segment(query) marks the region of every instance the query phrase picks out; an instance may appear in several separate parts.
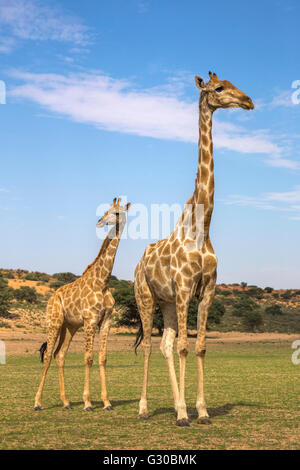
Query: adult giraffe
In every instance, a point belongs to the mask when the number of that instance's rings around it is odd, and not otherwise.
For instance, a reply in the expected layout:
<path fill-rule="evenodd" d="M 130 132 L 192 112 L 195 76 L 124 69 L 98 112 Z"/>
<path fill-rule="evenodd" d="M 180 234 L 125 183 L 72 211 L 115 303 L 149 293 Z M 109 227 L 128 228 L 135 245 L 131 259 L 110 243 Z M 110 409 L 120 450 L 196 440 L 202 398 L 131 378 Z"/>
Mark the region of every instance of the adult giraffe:
<path fill-rule="evenodd" d="M 43 389 L 46 376 L 51 360 L 57 338 L 59 337 L 58 345 L 54 353 L 59 372 L 60 396 L 65 409 L 71 409 L 70 403 L 66 398 L 64 380 L 64 367 L 65 357 L 72 339 L 77 330 L 83 326 L 85 335 L 85 381 L 83 397 L 84 401 L 84 410 L 93 411 L 90 399 L 89 383 L 90 369 L 93 363 L 93 349 L 94 337 L 98 327 L 100 331 L 100 338 L 99 361 L 101 389 L 101 396 L 106 410 L 111 410 L 112 406 L 108 398 L 106 383 L 106 348 L 109 331 L 111 315 L 115 302 L 108 285 L 113 266 L 116 253 L 122 233 L 126 223 L 126 213 L 130 207 L 130 203 L 120 207 L 120 198 L 116 203 L 116 197 L 109 209 L 97 223 L 97 227 L 103 227 L 107 225 L 114 225 L 103 242 L 98 255 L 93 263 L 88 266 L 80 278 L 69 284 L 62 286 L 53 294 L 48 303 L 46 319 L 47 329 L 47 342 L 42 345 L 40 349 L 42 362 L 44 362 L 44 368 L 39 388 L 36 395 L 34 408 L 36 411 L 41 410 L 41 402 Z"/>
<path fill-rule="evenodd" d="M 206 84 L 202 78 L 195 76 L 195 82 L 201 93 L 199 103 L 199 152 L 198 169 L 193 196 L 187 201 L 181 218 L 178 223 L 175 230 L 168 238 L 149 245 L 135 270 L 135 294 L 141 320 L 141 327 L 136 340 L 136 348 L 143 340 L 144 354 L 144 375 L 142 393 L 139 408 L 139 417 L 148 419 L 147 398 L 148 368 L 151 351 L 151 334 L 155 307 L 158 302 L 163 313 L 164 331 L 160 348 L 167 361 L 177 417 L 176 425 L 183 426 L 189 425 L 184 393 L 185 387 L 185 368 L 188 351 L 187 328 L 187 315 L 190 300 L 194 297 L 199 298 L 196 349 L 198 376 L 196 408 L 198 412 L 198 423 L 205 424 L 210 423 L 204 397 L 204 379 L 205 336 L 207 317 L 214 295 L 216 280 L 217 260 L 209 238 L 209 230 L 214 202 L 214 170 L 212 132 L 212 113 L 219 108 L 230 108 L 239 107 L 249 110 L 255 108 L 250 98 L 228 81 L 220 81 L 216 74 L 209 72 L 210 79 Z M 179 355 L 180 375 L 179 390 L 174 367 L 173 346 L 178 331 L 177 351 Z M 196 218 L 199 207 L 203 208 L 202 231 L 197 227 Z M 186 229 L 186 223 L 191 225 L 195 237 L 191 239 L 190 231 Z"/>

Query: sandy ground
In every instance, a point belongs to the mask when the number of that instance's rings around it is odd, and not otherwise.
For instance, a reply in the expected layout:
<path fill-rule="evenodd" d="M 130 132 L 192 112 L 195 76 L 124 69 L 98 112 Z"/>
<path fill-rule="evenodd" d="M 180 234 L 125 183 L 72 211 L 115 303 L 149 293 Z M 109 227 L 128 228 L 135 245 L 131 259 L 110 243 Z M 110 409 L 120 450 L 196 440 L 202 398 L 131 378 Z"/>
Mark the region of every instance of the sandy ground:
<path fill-rule="evenodd" d="M 38 350 L 41 344 L 46 340 L 46 336 L 41 333 L 32 333 L 24 331 L 10 331 L 0 328 L 0 340 L 5 342 L 7 355 L 38 354 Z M 266 333 L 252 333 L 229 332 L 224 333 L 211 331 L 207 333 L 207 343 L 226 343 L 249 342 L 280 342 L 287 341 L 291 342 L 300 338 L 300 334 Z M 135 338 L 134 336 L 128 336 L 120 334 L 121 330 L 112 328 L 108 342 L 108 350 L 115 351 L 128 350 L 132 350 Z M 70 352 L 84 352 L 84 336 L 82 332 L 78 332 L 75 336 L 70 347 Z M 153 340 L 153 349 L 158 350 L 161 338 L 154 335 Z M 99 334 L 96 335 L 94 348 L 96 352 L 99 345 Z M 192 349 L 196 338 L 188 338 Z"/>

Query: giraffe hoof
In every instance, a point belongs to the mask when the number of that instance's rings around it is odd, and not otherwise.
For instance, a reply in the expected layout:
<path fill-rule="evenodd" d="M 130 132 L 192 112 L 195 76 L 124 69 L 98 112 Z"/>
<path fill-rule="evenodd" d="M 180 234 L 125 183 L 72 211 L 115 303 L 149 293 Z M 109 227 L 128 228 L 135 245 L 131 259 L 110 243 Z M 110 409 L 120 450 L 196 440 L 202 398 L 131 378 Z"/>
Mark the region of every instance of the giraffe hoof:
<path fill-rule="evenodd" d="M 34 411 L 38 411 L 42 410 L 42 407 L 40 406 L 35 406 L 34 409 Z"/>
<path fill-rule="evenodd" d="M 179 419 L 176 421 L 176 425 L 182 427 L 186 427 L 190 426 L 190 422 L 189 419 L 185 418 L 181 418 L 183 419 Z"/>
<path fill-rule="evenodd" d="M 103 409 L 106 411 L 112 411 L 113 409 L 113 407 L 111 405 L 106 407 Z"/>
<path fill-rule="evenodd" d="M 71 405 L 66 405 L 68 406 L 64 406 L 63 409 L 68 410 L 72 410 L 72 409 Z"/>
<path fill-rule="evenodd" d="M 146 413 L 142 413 L 144 414 L 140 414 L 139 413 L 138 418 L 143 420 L 147 420 L 149 419 L 149 415 Z"/>
<path fill-rule="evenodd" d="M 209 417 L 200 417 L 202 418 L 198 418 L 197 422 L 198 424 L 202 424 L 206 425 L 208 424 L 212 424 L 211 419 L 210 421 Z"/>
<path fill-rule="evenodd" d="M 91 407 L 88 407 L 83 409 L 85 410 L 83 411 L 92 412 L 95 410 Z"/>

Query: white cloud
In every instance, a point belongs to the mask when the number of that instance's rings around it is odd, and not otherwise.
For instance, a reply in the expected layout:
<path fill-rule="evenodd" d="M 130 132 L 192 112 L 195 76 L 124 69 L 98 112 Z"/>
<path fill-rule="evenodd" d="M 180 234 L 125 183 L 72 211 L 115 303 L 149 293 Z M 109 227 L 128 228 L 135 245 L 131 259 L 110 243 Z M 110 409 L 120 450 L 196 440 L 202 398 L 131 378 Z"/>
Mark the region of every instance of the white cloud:
<path fill-rule="evenodd" d="M 292 95 L 294 91 L 294 90 L 290 89 L 292 90 L 285 90 L 280 92 L 275 96 L 270 104 L 271 107 L 294 107 L 295 105 L 292 100 Z"/>
<path fill-rule="evenodd" d="M 66 116 L 74 121 L 91 124 L 102 129 L 162 139 L 178 140 L 186 142 L 197 142 L 198 134 L 198 103 L 186 101 L 182 95 L 182 87 L 177 83 L 179 79 L 175 77 L 176 82 L 175 93 L 170 85 L 172 78 L 167 85 L 142 90 L 135 87 L 128 81 L 112 78 L 102 73 L 93 72 L 67 75 L 23 73 L 14 71 L 12 75 L 16 78 L 23 81 L 22 85 L 15 86 L 10 92 L 10 96 L 30 100 L 55 113 Z M 222 122 L 217 117 L 214 121 L 214 146 L 247 154 L 266 154 L 270 160 L 279 161 L 281 150 L 267 132 L 258 131 L 254 132 L 234 124 Z"/>
<path fill-rule="evenodd" d="M 259 209 L 266 210 L 281 211 L 294 214 L 287 217 L 291 220 L 300 220 L 300 205 L 296 205 L 300 202 L 300 186 L 296 186 L 294 190 L 285 192 L 269 192 L 256 197 L 247 196 L 241 195 L 229 195 L 227 199 L 220 201 L 227 205 L 250 206 Z"/>
<path fill-rule="evenodd" d="M 2 31 L 2 38 L 0 42 L 0 52 L 9 52 L 15 47 L 17 39 L 26 40 L 51 40 L 67 42 L 82 46 L 90 42 L 90 33 L 87 27 L 81 23 L 78 19 L 66 14 L 57 6 L 51 2 L 51 7 L 49 7 L 39 0 L 0 0 L 0 27 Z"/>

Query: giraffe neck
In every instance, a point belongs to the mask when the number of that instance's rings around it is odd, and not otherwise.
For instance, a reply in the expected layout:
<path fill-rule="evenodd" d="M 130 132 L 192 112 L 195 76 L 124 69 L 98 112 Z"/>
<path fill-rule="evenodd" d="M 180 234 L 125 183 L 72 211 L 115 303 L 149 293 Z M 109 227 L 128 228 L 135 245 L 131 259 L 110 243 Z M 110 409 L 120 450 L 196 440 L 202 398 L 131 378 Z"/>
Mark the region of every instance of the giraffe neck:
<path fill-rule="evenodd" d="M 96 258 L 92 264 L 88 266 L 84 273 L 91 274 L 95 278 L 98 285 L 101 285 L 103 291 L 108 285 L 113 267 L 116 253 L 118 248 L 121 236 L 125 226 L 126 220 L 122 218 L 117 220 L 116 226 L 112 227 L 102 244 L 99 252 Z"/>
<path fill-rule="evenodd" d="M 195 183 L 195 190 L 192 197 L 192 204 L 203 204 L 204 208 L 204 241 L 209 237 L 209 230 L 214 203 L 214 166 L 213 153 L 212 130 L 212 116 L 213 112 L 207 102 L 207 95 L 202 93 L 199 102 L 199 137 L 198 146 L 199 150 L 198 167 L 197 175 Z"/>

